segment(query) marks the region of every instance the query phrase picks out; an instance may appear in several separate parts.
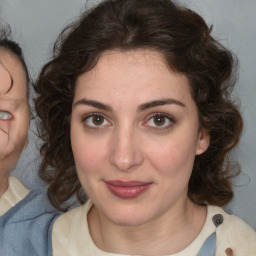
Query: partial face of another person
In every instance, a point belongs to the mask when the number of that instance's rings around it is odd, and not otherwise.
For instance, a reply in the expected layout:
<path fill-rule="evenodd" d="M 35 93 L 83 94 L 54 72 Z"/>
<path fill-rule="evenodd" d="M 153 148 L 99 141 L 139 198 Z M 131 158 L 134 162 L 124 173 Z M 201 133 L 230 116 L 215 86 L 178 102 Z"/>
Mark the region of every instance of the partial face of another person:
<path fill-rule="evenodd" d="M 207 148 L 209 143 L 209 136 L 205 130 L 201 129 L 199 124 L 197 108 L 191 95 L 188 81 L 185 75 L 174 72 L 168 68 L 162 56 L 157 52 L 148 50 L 124 51 L 114 50 L 103 53 L 95 67 L 91 70 L 81 75 L 77 79 L 71 119 L 71 142 L 78 175 L 84 189 L 93 202 L 101 216 L 107 220 L 118 225 L 133 226 L 149 223 L 177 210 L 189 200 L 187 196 L 188 184 L 196 155 L 202 154 Z"/>
<path fill-rule="evenodd" d="M 8 175 L 10 171 L 14 168 L 22 151 L 26 144 L 29 125 L 29 109 L 27 95 L 27 83 L 25 71 L 18 57 L 14 54 L 0 47 L 0 175 Z"/>

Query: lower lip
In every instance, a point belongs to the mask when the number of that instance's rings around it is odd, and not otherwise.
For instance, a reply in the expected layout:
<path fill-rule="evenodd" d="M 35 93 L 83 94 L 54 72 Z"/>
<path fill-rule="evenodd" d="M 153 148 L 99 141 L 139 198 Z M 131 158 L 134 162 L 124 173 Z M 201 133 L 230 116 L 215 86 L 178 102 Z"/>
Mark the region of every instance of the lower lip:
<path fill-rule="evenodd" d="M 152 184 L 153 183 L 148 183 L 144 185 L 128 186 L 118 186 L 107 183 L 106 184 L 111 193 L 118 197 L 122 199 L 132 199 L 136 198 L 145 192 Z"/>

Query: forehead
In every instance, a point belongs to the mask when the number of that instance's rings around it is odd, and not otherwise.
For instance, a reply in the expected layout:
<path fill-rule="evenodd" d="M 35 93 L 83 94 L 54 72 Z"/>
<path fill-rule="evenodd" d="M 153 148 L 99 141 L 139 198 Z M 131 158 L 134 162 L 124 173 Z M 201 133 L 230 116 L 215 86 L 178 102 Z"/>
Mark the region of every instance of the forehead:
<path fill-rule="evenodd" d="M 21 97 L 22 97 L 27 94 L 27 83 L 26 74 L 24 69 L 19 59 L 16 55 L 5 49 L 1 47 L 0 48 L 0 95 L 6 94 L 6 93 L 10 94 L 14 94 L 18 95 L 19 93 Z"/>
<path fill-rule="evenodd" d="M 168 92 L 169 96 L 176 96 L 181 97 L 185 94 L 190 94 L 190 88 L 188 80 L 186 76 L 171 70 L 167 64 L 162 54 L 156 51 L 145 49 L 138 49 L 140 50 L 125 51 L 117 50 L 107 51 L 103 53 L 95 67 L 91 70 L 79 76 L 76 83 L 76 90 L 75 95 L 79 97 L 83 92 L 91 96 L 96 97 L 101 93 L 107 93 L 108 99 L 112 93 L 115 98 L 120 97 L 128 100 L 129 96 L 138 98 L 139 96 L 143 100 L 150 100 L 150 98 L 159 97 L 164 97 L 166 92 Z"/>

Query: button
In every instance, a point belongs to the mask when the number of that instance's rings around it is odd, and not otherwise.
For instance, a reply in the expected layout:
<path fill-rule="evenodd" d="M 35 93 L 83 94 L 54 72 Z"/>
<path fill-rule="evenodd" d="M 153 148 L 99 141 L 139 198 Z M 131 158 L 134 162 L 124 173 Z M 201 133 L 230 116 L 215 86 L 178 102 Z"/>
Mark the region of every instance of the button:
<path fill-rule="evenodd" d="M 223 223 L 223 216 L 221 214 L 218 214 L 214 215 L 212 219 L 215 226 L 217 227 Z"/>

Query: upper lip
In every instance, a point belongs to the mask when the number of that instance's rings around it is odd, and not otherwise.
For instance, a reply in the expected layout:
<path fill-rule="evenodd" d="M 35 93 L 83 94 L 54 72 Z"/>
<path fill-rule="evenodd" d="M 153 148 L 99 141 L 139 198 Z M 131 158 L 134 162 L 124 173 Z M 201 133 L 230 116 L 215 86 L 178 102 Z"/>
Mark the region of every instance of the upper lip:
<path fill-rule="evenodd" d="M 108 181 L 104 181 L 108 184 L 113 186 L 122 187 L 126 187 L 143 186 L 148 185 L 152 183 L 153 182 L 146 182 L 138 181 L 134 180 L 130 181 L 112 180 Z"/>

